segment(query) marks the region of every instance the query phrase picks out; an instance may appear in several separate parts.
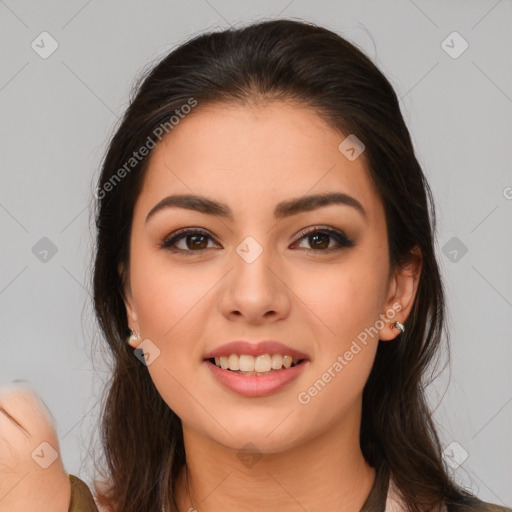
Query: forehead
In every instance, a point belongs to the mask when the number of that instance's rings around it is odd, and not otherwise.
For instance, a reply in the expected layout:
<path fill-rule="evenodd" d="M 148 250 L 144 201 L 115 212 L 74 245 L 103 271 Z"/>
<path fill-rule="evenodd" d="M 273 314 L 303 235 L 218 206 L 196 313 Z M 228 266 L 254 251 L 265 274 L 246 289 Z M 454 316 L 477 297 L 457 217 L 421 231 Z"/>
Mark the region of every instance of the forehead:
<path fill-rule="evenodd" d="M 302 196 L 307 194 L 338 191 L 351 195 L 360 201 L 371 217 L 383 214 L 382 205 L 368 173 L 363 156 L 351 161 L 340 151 L 339 146 L 347 136 L 332 128 L 309 107 L 280 102 L 274 102 L 261 105 L 216 104 L 197 107 L 192 113 L 180 120 L 155 148 L 152 152 L 140 198 L 149 207 L 170 193 L 181 193 L 205 195 L 232 205 L 236 214 L 237 204 L 247 209 L 251 205 L 262 208 L 270 202 L 274 204 L 285 198 Z"/>

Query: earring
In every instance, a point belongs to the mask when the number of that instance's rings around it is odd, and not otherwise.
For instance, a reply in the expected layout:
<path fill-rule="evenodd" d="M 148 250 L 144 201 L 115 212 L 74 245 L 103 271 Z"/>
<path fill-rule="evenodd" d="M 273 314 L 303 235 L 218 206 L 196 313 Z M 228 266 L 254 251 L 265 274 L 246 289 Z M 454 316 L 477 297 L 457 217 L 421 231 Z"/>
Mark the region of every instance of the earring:
<path fill-rule="evenodd" d="M 398 321 L 395 321 L 394 324 L 395 327 L 401 331 L 400 334 L 403 334 L 405 331 L 405 325 Z"/>
<path fill-rule="evenodd" d="M 140 336 L 137 330 L 131 330 L 130 333 L 130 335 L 127 340 L 127 341 L 130 345 L 131 343 L 140 339 Z"/>

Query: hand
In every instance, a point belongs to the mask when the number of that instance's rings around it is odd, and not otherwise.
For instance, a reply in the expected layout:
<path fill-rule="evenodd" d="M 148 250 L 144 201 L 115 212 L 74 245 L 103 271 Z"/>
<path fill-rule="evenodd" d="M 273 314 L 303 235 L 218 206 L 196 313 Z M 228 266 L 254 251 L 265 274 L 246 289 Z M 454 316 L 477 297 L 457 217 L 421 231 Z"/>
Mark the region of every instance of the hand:
<path fill-rule="evenodd" d="M 36 510 L 40 512 L 67 512 L 70 504 L 71 490 L 68 474 L 63 467 L 57 435 L 49 411 L 35 393 L 29 389 L 12 387 L 0 390 L 0 512 L 25 512 L 29 510 Z"/>

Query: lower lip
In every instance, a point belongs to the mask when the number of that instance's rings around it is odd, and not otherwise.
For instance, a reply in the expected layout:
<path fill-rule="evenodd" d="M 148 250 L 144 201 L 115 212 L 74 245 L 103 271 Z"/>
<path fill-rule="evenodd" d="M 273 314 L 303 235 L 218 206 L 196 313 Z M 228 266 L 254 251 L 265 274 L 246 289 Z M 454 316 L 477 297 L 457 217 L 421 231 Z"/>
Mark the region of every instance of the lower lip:
<path fill-rule="evenodd" d="M 218 367 L 207 360 L 204 362 L 218 381 L 227 388 L 234 392 L 247 397 L 260 397 L 269 395 L 278 391 L 297 378 L 302 372 L 309 361 L 305 361 L 293 367 L 286 369 L 282 369 L 272 374 L 261 376 L 246 376 L 227 370 Z"/>

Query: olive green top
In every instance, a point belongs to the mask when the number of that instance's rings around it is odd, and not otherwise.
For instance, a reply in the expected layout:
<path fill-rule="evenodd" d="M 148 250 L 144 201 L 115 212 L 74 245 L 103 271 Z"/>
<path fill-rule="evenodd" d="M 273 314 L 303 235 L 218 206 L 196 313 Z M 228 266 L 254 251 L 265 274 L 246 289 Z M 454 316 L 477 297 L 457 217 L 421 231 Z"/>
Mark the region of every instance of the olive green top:
<path fill-rule="evenodd" d="M 388 497 L 388 491 L 390 480 L 388 467 L 384 466 L 381 470 L 376 472 L 376 477 L 371 490 L 360 512 L 386 512 L 386 501 Z M 99 512 L 89 488 L 80 478 L 70 474 L 69 477 L 71 485 L 71 500 L 68 512 Z M 445 507 L 446 512 L 512 512 L 512 509 L 477 500 L 470 506 Z"/>
<path fill-rule="evenodd" d="M 69 473 L 69 478 L 71 486 L 71 497 L 68 512 L 99 512 L 89 488 L 86 483 L 79 478 Z"/>
<path fill-rule="evenodd" d="M 69 477 L 72 489 L 70 506 L 67 512 L 99 512 L 91 492 L 86 484 L 79 478 L 70 474 Z M 380 472 L 376 477 L 373 487 L 360 512 L 384 512 L 387 491 L 388 479 L 386 473 Z"/>

